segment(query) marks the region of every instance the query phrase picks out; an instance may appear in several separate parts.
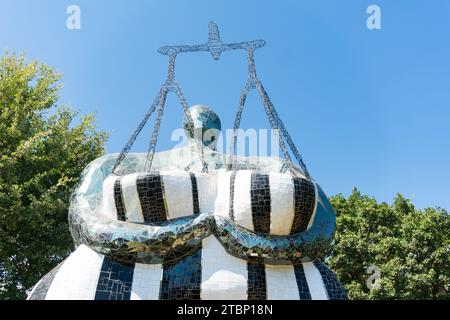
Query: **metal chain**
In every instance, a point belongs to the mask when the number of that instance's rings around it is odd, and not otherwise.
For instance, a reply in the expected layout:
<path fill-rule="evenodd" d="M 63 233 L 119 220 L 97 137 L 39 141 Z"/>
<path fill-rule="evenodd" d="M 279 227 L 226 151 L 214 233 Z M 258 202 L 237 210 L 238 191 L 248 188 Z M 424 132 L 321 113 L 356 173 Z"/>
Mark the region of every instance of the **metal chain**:
<path fill-rule="evenodd" d="M 286 141 L 290 147 L 296 159 L 300 165 L 305 174 L 305 175 L 309 180 L 310 176 L 310 175 L 305 163 L 304 162 L 302 157 L 292 139 L 283 122 L 279 116 L 278 113 L 273 105 L 270 100 L 267 93 L 261 83 L 261 90 L 266 97 L 267 97 L 266 101 L 268 102 L 271 107 L 272 112 L 274 117 L 275 117 L 277 122 L 278 122 L 279 128 Z"/>
<path fill-rule="evenodd" d="M 229 150 L 231 159 L 228 168 L 232 169 L 236 161 L 235 152 L 236 154 L 237 131 L 239 130 L 242 115 L 247 96 L 250 90 L 256 88 L 261 98 L 272 129 L 276 130 L 280 130 L 281 134 L 279 137 L 279 146 L 285 158 L 289 164 L 290 170 L 293 174 L 292 161 L 283 139 L 284 138 L 291 149 L 294 155 L 299 163 L 307 178 L 311 178 L 303 160 L 278 114 L 262 84 L 257 77 L 252 48 L 247 50 L 248 56 L 248 79 L 241 94 L 237 111 L 234 123 L 234 127 L 232 139 Z"/>
<path fill-rule="evenodd" d="M 149 145 L 146 162 L 143 170 L 147 172 L 150 171 L 152 165 L 158 137 L 158 135 L 164 111 L 164 107 L 168 91 L 166 89 L 161 97 L 159 106 L 154 126 Z"/>
<path fill-rule="evenodd" d="M 230 50 L 244 49 L 247 51 L 248 65 L 248 78 L 240 97 L 239 104 L 234 123 L 234 128 L 232 140 L 230 146 L 230 157 L 229 168 L 232 168 L 233 164 L 236 160 L 235 154 L 236 150 L 237 132 L 240 127 L 241 118 L 247 96 L 250 90 L 257 89 L 261 99 L 270 124 L 272 129 L 281 131 L 281 135 L 279 135 L 279 146 L 289 166 L 292 173 L 294 173 L 292 162 L 284 140 L 286 141 L 305 174 L 309 178 L 309 173 L 303 160 L 298 150 L 292 140 L 262 84 L 257 77 L 253 54 L 255 49 L 265 46 L 265 40 L 257 40 L 237 43 L 225 44 L 220 40 L 220 34 L 217 26 L 214 22 L 210 22 L 209 27 L 209 38 L 207 44 L 195 45 L 169 46 L 162 47 L 158 50 L 161 54 L 168 55 L 169 59 L 168 74 L 167 79 L 160 90 L 158 95 L 151 106 L 143 119 L 120 153 L 113 167 L 112 172 L 116 174 L 117 169 L 120 164 L 128 154 L 136 139 L 158 106 L 155 123 L 149 145 L 145 167 L 146 170 L 150 170 L 153 162 L 160 127 L 164 111 L 167 94 L 172 91 L 176 93 L 183 108 L 185 117 L 187 121 L 187 131 L 195 133 L 195 129 L 193 120 L 190 113 L 188 105 L 178 84 L 175 80 L 175 61 L 178 53 L 189 52 L 209 51 L 215 60 L 219 59 L 220 55 L 223 51 Z M 202 170 L 207 172 L 207 165 L 204 158 L 204 146 L 200 143 L 201 151 Z"/>
<path fill-rule="evenodd" d="M 267 95 L 264 95 L 264 88 L 263 88 L 261 83 L 258 81 L 256 84 L 257 88 L 262 100 L 263 104 L 264 107 L 270 123 L 273 130 L 279 130 L 279 127 L 278 122 L 276 118 L 273 113 L 273 107 L 270 103 L 270 101 Z M 279 135 L 279 146 L 285 158 L 288 162 L 288 163 L 292 163 L 291 157 L 290 156 L 283 139 L 282 135 Z M 294 173 L 292 169 L 291 171 L 293 173 Z"/>
<path fill-rule="evenodd" d="M 234 127 L 232 139 L 229 149 L 229 151 L 228 170 L 232 170 L 233 165 L 236 161 L 236 150 L 237 132 L 240 127 L 240 125 L 243 109 L 249 92 L 252 88 L 252 86 L 248 80 L 246 84 L 247 85 L 245 85 L 240 97 L 239 101 L 239 105 L 237 111 L 234 123 Z"/>
<path fill-rule="evenodd" d="M 160 98 L 165 90 L 165 86 L 163 85 L 154 101 L 149 109 L 145 115 L 144 118 L 138 126 L 126 144 L 121 151 L 113 167 L 112 172 L 113 174 L 117 174 L 116 171 L 122 161 L 125 159 L 133 145 L 137 137 L 140 133 L 159 104 Z"/>
<path fill-rule="evenodd" d="M 150 171 L 152 166 L 154 155 L 155 154 L 159 131 L 163 115 L 167 95 L 169 91 L 174 91 L 178 97 L 184 110 L 184 114 L 187 120 L 187 124 L 188 130 L 192 130 L 194 133 L 194 123 L 190 114 L 188 105 L 183 95 L 179 86 L 175 80 L 175 65 L 176 53 L 171 52 L 169 55 L 169 63 L 167 79 L 161 88 L 159 93 L 149 110 L 127 143 L 122 150 L 113 167 L 112 172 L 117 175 L 117 169 L 122 161 L 126 158 L 136 139 L 149 119 L 158 106 L 158 110 L 152 134 L 150 139 L 146 162 L 144 168 L 146 171 Z M 203 149 L 201 155 L 202 153 L 203 170 L 206 171 L 206 164 L 204 160 Z"/>

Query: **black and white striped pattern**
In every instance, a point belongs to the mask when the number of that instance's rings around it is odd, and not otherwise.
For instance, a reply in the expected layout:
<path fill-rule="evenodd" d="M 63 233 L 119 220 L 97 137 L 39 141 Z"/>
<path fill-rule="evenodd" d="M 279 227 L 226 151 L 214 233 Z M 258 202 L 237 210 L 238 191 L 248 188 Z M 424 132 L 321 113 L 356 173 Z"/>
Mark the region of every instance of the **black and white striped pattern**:
<path fill-rule="evenodd" d="M 58 273 L 59 269 L 62 265 L 60 264 L 57 266 L 47 274 L 38 282 L 30 293 L 28 300 L 44 300 L 56 274 Z"/>
<path fill-rule="evenodd" d="M 202 248 L 192 254 L 177 261 L 153 265 L 139 264 L 126 265 L 99 254 L 85 246 L 81 246 L 60 265 L 41 280 L 31 292 L 29 299 L 64 300 L 151 300 L 164 299 L 245 300 L 249 299 L 264 300 L 309 300 L 346 299 L 346 294 L 334 275 L 325 264 L 319 262 L 277 266 L 264 264 L 257 260 L 248 262 L 229 255 L 213 236 L 203 240 Z"/>
<path fill-rule="evenodd" d="M 317 198 L 317 190 L 315 184 L 305 178 L 293 177 L 289 174 L 277 173 L 262 173 L 249 170 L 219 172 L 217 179 L 217 195 L 215 203 L 215 214 L 229 217 L 238 224 L 254 232 L 278 235 L 290 235 L 306 230 L 311 226 L 316 208 Z"/>
<path fill-rule="evenodd" d="M 249 170 L 221 171 L 216 175 L 211 175 L 200 173 L 190 173 L 183 171 L 167 171 L 126 175 L 121 177 L 111 176 L 105 180 L 103 188 L 103 212 L 116 220 L 143 223 L 153 223 L 206 212 L 227 216 L 241 226 L 258 233 L 280 235 L 294 234 L 308 229 L 312 223 L 317 200 L 315 184 L 305 178 L 293 177 L 289 174 L 277 173 L 264 173 Z"/>
<path fill-rule="evenodd" d="M 136 174 L 132 174 L 120 177 L 112 175 L 105 180 L 103 186 L 103 212 L 113 219 L 138 223 L 152 223 L 159 222 L 200 213 L 212 209 L 209 203 L 211 198 L 215 198 L 215 185 L 214 180 L 210 179 L 207 175 L 190 173 L 183 171 L 164 171 L 160 172 L 155 172 Z"/>

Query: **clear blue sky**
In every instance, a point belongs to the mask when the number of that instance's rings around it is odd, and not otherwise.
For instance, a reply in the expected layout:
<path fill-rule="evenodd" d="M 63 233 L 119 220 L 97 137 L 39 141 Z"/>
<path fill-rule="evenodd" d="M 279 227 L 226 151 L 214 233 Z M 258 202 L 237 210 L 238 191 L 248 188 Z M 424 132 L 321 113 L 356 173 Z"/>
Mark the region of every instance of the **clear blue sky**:
<path fill-rule="evenodd" d="M 329 194 L 348 194 L 354 186 L 380 200 L 391 202 L 397 191 L 411 198 L 418 207 L 435 206 L 450 208 L 450 1 L 374 0 L 244 1 L 169 1 L 0 0 L 0 49 L 26 53 L 29 58 L 46 62 L 64 74 L 64 87 L 59 103 L 70 105 L 84 113 L 96 113 L 98 127 L 111 133 L 107 148 L 108 153 L 119 151 L 151 103 L 166 75 L 167 59 L 157 53 L 158 46 L 169 44 L 201 43 L 206 40 L 208 21 L 213 20 L 219 24 L 223 41 L 238 41 L 264 38 L 268 46 L 257 51 L 256 60 L 260 77 L 314 176 Z M 231 127 L 240 91 L 246 77 L 244 52 L 224 53 L 218 63 L 205 54 L 178 57 L 177 77 L 189 103 L 209 104 L 220 114 L 224 128 Z M 172 96 L 168 101 L 158 150 L 170 148 L 169 133 L 181 123 L 181 108 Z M 243 118 L 243 127 L 268 127 L 258 96 L 252 95 Z M 81 7 L 82 30 L 73 31 L 66 29 L 66 7 L 75 3 Z M 371 4 L 378 4 L 382 11 L 382 30 L 367 30 L 366 25 L 366 8 Z M 137 143 L 135 150 L 145 151 L 149 134 L 148 128 Z"/>

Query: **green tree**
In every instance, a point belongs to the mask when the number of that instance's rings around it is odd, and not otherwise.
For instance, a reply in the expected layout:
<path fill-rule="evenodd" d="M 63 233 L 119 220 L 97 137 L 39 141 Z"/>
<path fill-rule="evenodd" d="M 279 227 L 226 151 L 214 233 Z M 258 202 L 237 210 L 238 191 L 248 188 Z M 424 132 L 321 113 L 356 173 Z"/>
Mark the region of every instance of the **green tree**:
<path fill-rule="evenodd" d="M 82 169 L 91 161 L 104 153 L 103 145 L 107 137 L 107 133 L 95 131 L 93 115 L 81 117 L 80 123 L 76 125 L 71 124 L 78 114 L 67 107 L 57 107 L 57 101 L 61 86 L 60 81 L 61 76 L 48 66 L 35 62 L 26 62 L 25 57 L 6 53 L 0 60 L 0 299 L 21 299 L 26 297 L 26 292 L 47 272 L 62 260 L 73 248 L 67 222 L 68 202 L 71 192 L 79 177 Z"/>
<path fill-rule="evenodd" d="M 395 199 L 393 204 L 379 203 L 373 198 L 363 195 L 355 188 L 351 194 L 346 200 L 341 194 L 330 198 L 337 214 L 337 231 L 332 253 L 328 262 L 348 291 L 350 299 L 450 299 L 450 217 L 448 212 L 439 208 L 428 208 L 424 210 L 417 210 L 409 201 L 399 194 Z M 370 290 L 367 285 L 367 280 L 371 274 L 366 273 L 369 266 L 377 266 L 381 272 L 380 278 Z"/>

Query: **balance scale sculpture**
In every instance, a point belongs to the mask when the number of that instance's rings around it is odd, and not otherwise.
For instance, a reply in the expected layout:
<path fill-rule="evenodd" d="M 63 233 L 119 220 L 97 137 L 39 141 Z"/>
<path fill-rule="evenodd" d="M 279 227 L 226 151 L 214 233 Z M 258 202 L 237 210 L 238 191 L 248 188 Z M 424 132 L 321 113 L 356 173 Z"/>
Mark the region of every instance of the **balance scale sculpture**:
<path fill-rule="evenodd" d="M 217 25 L 211 21 L 209 28 L 209 38 L 207 44 L 160 47 L 159 53 L 169 56 L 168 76 L 151 107 L 119 155 L 109 154 L 94 160 L 84 171 L 70 202 L 69 215 L 70 230 L 77 248 L 71 255 L 39 281 L 29 294 L 29 299 L 90 299 L 113 300 L 160 299 L 241 299 L 255 300 L 274 299 L 346 299 L 346 293 L 334 274 L 322 261 L 329 251 L 335 229 L 335 213 L 324 192 L 311 177 L 299 153 L 257 75 L 254 60 L 254 51 L 266 44 L 263 40 L 226 44 L 221 41 Z M 216 151 L 215 144 L 221 129 L 220 118 L 207 106 L 189 107 L 175 78 L 175 63 L 177 55 L 182 53 L 208 51 L 216 61 L 226 50 L 246 50 L 248 61 L 248 78 L 240 97 L 229 154 L 222 154 Z M 278 143 L 284 157 L 244 157 L 235 155 L 237 135 L 247 94 L 253 89 L 257 90 L 272 128 L 280 132 Z M 184 110 L 184 128 L 191 141 L 190 145 L 166 151 L 154 153 L 166 99 L 168 92 L 175 92 Z M 135 140 L 154 112 L 156 117 L 147 153 L 129 153 Z M 293 164 L 287 145 L 299 164 Z M 213 132 L 206 138 L 205 131 Z"/>

